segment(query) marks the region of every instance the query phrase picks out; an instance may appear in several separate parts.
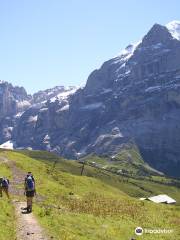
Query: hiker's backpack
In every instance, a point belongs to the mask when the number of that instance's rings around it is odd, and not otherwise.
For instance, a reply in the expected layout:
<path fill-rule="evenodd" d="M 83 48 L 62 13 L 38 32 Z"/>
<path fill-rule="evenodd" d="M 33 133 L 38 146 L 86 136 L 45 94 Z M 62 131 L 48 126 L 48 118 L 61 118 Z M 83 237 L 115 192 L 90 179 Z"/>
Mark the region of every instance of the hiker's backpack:
<path fill-rule="evenodd" d="M 29 191 L 34 191 L 35 189 L 35 184 L 33 178 L 30 176 L 29 175 L 26 179 L 26 190 Z"/>
<path fill-rule="evenodd" d="M 5 178 L 3 178 L 2 183 L 1 182 L 2 187 L 6 187 L 6 189 L 9 185 L 9 180 Z"/>

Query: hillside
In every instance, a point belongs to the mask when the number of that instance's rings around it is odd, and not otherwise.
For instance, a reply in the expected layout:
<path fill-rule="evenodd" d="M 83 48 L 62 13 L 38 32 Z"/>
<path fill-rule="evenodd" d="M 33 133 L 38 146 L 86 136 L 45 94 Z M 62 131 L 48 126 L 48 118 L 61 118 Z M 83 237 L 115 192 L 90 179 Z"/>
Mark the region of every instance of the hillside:
<path fill-rule="evenodd" d="M 164 174 L 156 170 L 151 167 L 145 162 L 144 161 L 140 152 L 137 146 L 133 143 L 126 145 L 116 154 L 112 156 L 111 157 L 107 155 L 103 156 L 102 155 L 98 156 L 94 154 L 91 154 L 81 158 L 81 161 L 85 161 L 89 165 L 98 167 L 108 171 L 110 171 L 117 174 L 127 176 L 131 176 L 138 177 L 136 176 L 142 177 L 154 175 L 163 176 Z"/>
<path fill-rule="evenodd" d="M 180 218 L 179 210 L 180 200 L 180 190 L 172 184 L 167 186 L 167 182 L 173 183 L 173 179 L 168 179 L 163 176 L 152 176 L 152 178 L 156 178 L 156 182 L 146 176 L 142 179 L 115 174 L 93 166 L 85 165 L 83 176 L 80 176 L 82 164 L 75 161 L 68 161 L 53 154 L 47 152 L 37 151 L 9 151 L 1 150 L 0 154 L 0 158 L 8 159 L 8 163 L 1 163 L 1 175 L 7 175 L 13 182 L 13 174 L 10 162 L 16 165 L 16 168 L 23 172 L 32 171 L 37 181 L 37 189 L 38 195 L 35 201 L 34 213 L 42 226 L 50 237 L 59 240 L 98 240 L 109 240 L 130 239 L 133 237 L 139 239 L 154 239 L 153 235 L 147 234 L 137 238 L 134 233 L 134 229 L 138 226 L 149 228 L 165 228 L 174 230 L 172 234 L 157 235 L 156 239 L 168 240 L 169 239 L 178 239 L 180 236 L 178 230 Z M 5 224 L 13 222 L 14 214 L 10 203 L 6 203 L 4 197 L 0 201 L 0 208 L 5 205 L 7 213 L 6 216 L 1 210 L 0 215 L 0 223 L 2 227 L 5 227 L 7 236 L 0 235 L 2 240 L 9 239 L 14 239 L 14 229 L 17 227 L 11 224 Z M 168 205 L 158 204 L 139 200 L 138 197 L 149 196 L 159 193 L 166 193 L 177 200 L 177 204 L 172 206 Z M 15 194 L 13 198 L 20 201 L 23 197 Z M 17 187 L 22 189 L 22 183 Z"/>

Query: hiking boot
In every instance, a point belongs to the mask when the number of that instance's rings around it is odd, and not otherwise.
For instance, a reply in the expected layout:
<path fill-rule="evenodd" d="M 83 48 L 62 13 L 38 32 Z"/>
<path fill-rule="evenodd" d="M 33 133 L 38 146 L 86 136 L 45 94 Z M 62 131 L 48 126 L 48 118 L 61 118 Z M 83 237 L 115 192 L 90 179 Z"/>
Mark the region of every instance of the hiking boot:
<path fill-rule="evenodd" d="M 25 207 L 22 207 L 21 210 L 27 210 L 29 208 Z"/>
<path fill-rule="evenodd" d="M 28 207 L 27 210 L 28 213 L 31 213 L 32 211 L 32 207 Z"/>

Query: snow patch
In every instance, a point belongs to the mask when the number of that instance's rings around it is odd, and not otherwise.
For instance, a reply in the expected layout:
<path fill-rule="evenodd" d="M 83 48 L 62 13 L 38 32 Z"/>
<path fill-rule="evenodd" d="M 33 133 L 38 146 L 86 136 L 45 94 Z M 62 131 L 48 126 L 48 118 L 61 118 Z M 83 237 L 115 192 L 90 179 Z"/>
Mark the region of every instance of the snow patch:
<path fill-rule="evenodd" d="M 50 140 L 50 138 L 48 134 L 46 134 L 44 138 L 45 141 Z"/>
<path fill-rule="evenodd" d="M 10 141 L 8 141 L 0 145 L 0 148 L 3 149 L 9 149 L 13 150 L 14 148 L 14 142 Z"/>
<path fill-rule="evenodd" d="M 138 42 L 133 44 L 128 45 L 127 47 L 120 52 L 120 54 L 117 54 L 119 55 L 115 57 L 117 63 L 119 59 L 120 62 L 124 61 L 124 62 L 130 59 L 132 56 L 134 52 L 141 42 L 142 40 Z"/>
<path fill-rule="evenodd" d="M 7 127 L 6 129 L 10 131 L 12 131 L 14 127 Z"/>
<path fill-rule="evenodd" d="M 6 82 L 4 80 L 0 80 L 0 84 L 2 84 Z"/>
<path fill-rule="evenodd" d="M 162 86 L 158 86 L 160 85 L 156 86 L 148 87 L 149 88 L 145 89 L 145 92 L 150 92 L 157 91 L 161 90 Z"/>
<path fill-rule="evenodd" d="M 41 107 L 40 112 L 43 112 L 48 111 L 48 108 L 42 108 Z"/>
<path fill-rule="evenodd" d="M 69 104 L 66 105 L 59 110 L 60 111 L 65 111 L 69 110 Z"/>
<path fill-rule="evenodd" d="M 173 88 L 176 89 L 180 87 L 180 84 L 171 84 L 168 86 L 167 87 L 171 89 Z"/>
<path fill-rule="evenodd" d="M 104 106 L 105 105 L 101 102 L 96 102 L 98 103 L 94 103 L 86 105 L 80 108 L 83 110 L 92 110 L 97 109 Z"/>
<path fill-rule="evenodd" d="M 112 92 L 112 89 L 110 88 L 106 88 L 108 89 L 103 88 L 102 94 L 108 93 Z"/>
<path fill-rule="evenodd" d="M 153 86 L 146 89 L 145 88 L 145 92 L 149 92 L 160 91 L 162 89 L 176 89 L 180 87 L 180 84 L 171 83 L 173 84 L 168 84 L 167 86 L 167 84 L 163 86 L 158 86 L 160 85 L 156 86 Z"/>
<path fill-rule="evenodd" d="M 70 95 L 74 94 L 77 90 L 77 88 L 69 88 L 67 89 L 63 92 L 60 93 L 56 96 L 50 99 L 51 102 L 55 102 L 56 100 L 63 101 L 61 100 L 66 100 Z"/>
<path fill-rule="evenodd" d="M 38 118 L 37 114 L 36 116 L 30 116 L 28 120 L 29 123 L 34 122 L 36 122 Z"/>
<path fill-rule="evenodd" d="M 30 107 L 30 105 L 31 105 L 29 101 L 25 100 L 23 101 L 18 102 L 17 100 L 17 107 L 20 109 L 24 109 Z"/>
<path fill-rule="evenodd" d="M 49 144 L 50 138 L 48 134 L 46 134 L 43 140 L 44 145 L 45 144 Z"/>
<path fill-rule="evenodd" d="M 23 115 L 24 111 L 22 112 L 20 112 L 15 115 L 15 118 L 19 118 Z"/>
<path fill-rule="evenodd" d="M 158 49 L 162 47 L 163 46 L 162 43 L 158 43 L 150 46 L 152 47 L 150 48 L 157 49 Z"/>
<path fill-rule="evenodd" d="M 180 41 L 180 21 L 173 21 L 169 23 L 166 25 L 166 26 L 170 33 L 171 33 L 172 37 Z"/>
<path fill-rule="evenodd" d="M 78 159 L 86 155 L 86 148 L 82 148 L 82 150 L 81 148 L 79 152 L 76 152 L 76 155 L 77 159 Z"/>

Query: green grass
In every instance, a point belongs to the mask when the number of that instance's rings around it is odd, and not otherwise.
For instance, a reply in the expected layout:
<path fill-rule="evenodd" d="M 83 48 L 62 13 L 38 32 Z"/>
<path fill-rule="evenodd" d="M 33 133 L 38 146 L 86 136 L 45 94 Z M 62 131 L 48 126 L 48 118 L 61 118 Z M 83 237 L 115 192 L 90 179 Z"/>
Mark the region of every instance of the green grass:
<path fill-rule="evenodd" d="M 1 198 L 0 196 L 0 240 L 5 240 L 9 239 L 14 240 L 16 239 L 15 234 L 15 222 L 14 209 L 11 203 L 3 193 L 3 197 Z M 11 174 L 10 170 L 6 165 L 5 163 L 0 163 L 0 174 L 1 176 L 5 176 L 9 178 L 11 181 Z"/>
<path fill-rule="evenodd" d="M 140 153 L 138 148 L 135 144 L 131 143 L 127 144 L 129 145 L 124 146 L 124 148 L 120 150 L 120 152 L 112 157 L 102 156 L 100 157 L 96 155 L 91 154 L 81 159 L 85 161 L 86 161 L 87 164 L 92 165 L 95 163 L 100 167 L 111 171 L 115 173 L 123 174 L 129 177 L 135 176 L 133 177 L 141 176 L 145 176 L 143 177 L 154 175 L 161 175 L 161 173 L 151 167 L 146 163 L 144 161 Z"/>
<path fill-rule="evenodd" d="M 0 238 L 1 240 L 5 240 L 9 239 L 14 240 L 16 239 L 15 234 L 15 223 L 14 210 L 11 204 L 4 195 L 3 198 L 0 198 L 0 227 L 1 225 L 0 232 Z"/>
<path fill-rule="evenodd" d="M 180 190 L 175 187 L 152 182 L 145 179 L 144 181 L 132 178 L 127 178 L 123 176 L 118 176 L 108 172 L 88 166 L 85 167 L 85 176 L 80 176 L 81 164 L 74 161 L 67 161 L 54 155 L 49 156 L 45 152 L 35 151 L 31 151 L 15 152 L 9 151 L 5 153 L 11 159 L 16 162 L 17 166 L 25 171 L 32 171 L 36 178 L 37 186 L 37 190 L 41 197 L 41 201 L 37 201 L 35 205 L 35 212 L 40 222 L 54 239 L 63 240 L 109 240 L 130 239 L 134 236 L 136 239 L 151 240 L 158 239 L 162 240 L 175 239 L 180 239 L 179 229 L 180 217 L 180 207 L 153 203 L 139 200 L 137 198 L 154 192 L 161 193 L 167 192 L 180 199 Z M 138 237 L 134 235 L 134 230 L 137 226 L 141 226 L 145 228 L 164 228 L 175 230 L 171 235 L 159 235 L 147 234 L 142 237 Z"/>
<path fill-rule="evenodd" d="M 174 186 L 168 185 L 175 181 L 179 184 L 180 183 L 178 180 L 174 180 L 163 176 L 157 176 L 145 177 L 145 176 L 138 178 L 131 177 L 127 177 L 123 175 L 119 175 L 113 174 L 102 169 L 99 169 L 86 165 L 84 171 L 84 175 L 95 178 L 106 184 L 119 189 L 130 196 L 138 198 L 143 197 L 148 197 L 153 195 L 162 194 L 168 194 L 172 197 L 177 200 L 177 205 L 180 205 L 180 189 Z M 53 154 L 48 153 L 41 151 L 22 151 L 27 156 L 33 156 L 33 158 L 44 163 L 48 164 L 49 168 L 48 173 L 52 174 L 53 171 L 56 170 L 56 172 L 65 172 L 70 173 L 74 175 L 80 175 L 82 166 L 82 164 L 80 164 L 76 161 L 65 160 Z M 92 161 L 96 158 L 98 163 L 103 162 L 105 158 L 96 157 L 98 156 L 93 156 Z M 54 166 L 54 161 L 56 163 Z"/>

